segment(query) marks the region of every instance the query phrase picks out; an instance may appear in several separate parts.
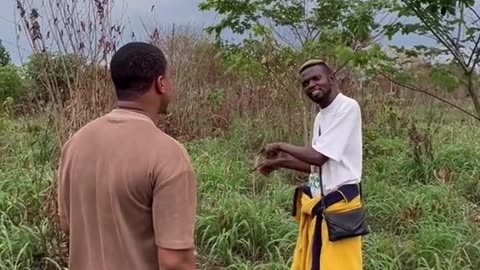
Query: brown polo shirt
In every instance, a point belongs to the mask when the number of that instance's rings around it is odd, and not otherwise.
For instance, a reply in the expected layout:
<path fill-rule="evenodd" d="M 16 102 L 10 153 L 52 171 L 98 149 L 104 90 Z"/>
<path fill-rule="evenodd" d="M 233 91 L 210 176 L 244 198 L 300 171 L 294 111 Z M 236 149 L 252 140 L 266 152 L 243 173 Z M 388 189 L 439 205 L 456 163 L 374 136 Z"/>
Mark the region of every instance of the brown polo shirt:
<path fill-rule="evenodd" d="M 70 245 L 69 270 L 158 270 L 157 248 L 178 249 L 187 249 L 194 248 L 194 229 L 197 203 L 196 198 L 197 180 L 188 155 L 184 147 L 175 140 L 157 128 L 147 116 L 127 110 L 115 109 L 110 113 L 91 122 L 76 133 L 65 145 L 62 152 L 59 171 L 58 193 L 59 215 L 63 225 L 69 230 Z"/>

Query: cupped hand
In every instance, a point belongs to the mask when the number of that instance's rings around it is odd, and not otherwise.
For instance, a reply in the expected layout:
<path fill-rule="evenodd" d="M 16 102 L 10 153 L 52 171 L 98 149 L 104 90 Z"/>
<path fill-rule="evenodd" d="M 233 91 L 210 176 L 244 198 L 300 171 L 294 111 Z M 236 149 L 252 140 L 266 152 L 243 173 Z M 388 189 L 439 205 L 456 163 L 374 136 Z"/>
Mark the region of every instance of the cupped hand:
<path fill-rule="evenodd" d="M 263 175 L 266 176 L 270 175 L 272 172 L 280 168 L 279 164 L 279 160 L 266 160 L 258 167 L 258 171 Z"/>
<path fill-rule="evenodd" d="M 279 154 L 281 151 L 281 143 L 270 143 L 272 144 L 268 144 L 264 147 L 266 156 L 269 159 L 273 159 L 278 158 Z"/>

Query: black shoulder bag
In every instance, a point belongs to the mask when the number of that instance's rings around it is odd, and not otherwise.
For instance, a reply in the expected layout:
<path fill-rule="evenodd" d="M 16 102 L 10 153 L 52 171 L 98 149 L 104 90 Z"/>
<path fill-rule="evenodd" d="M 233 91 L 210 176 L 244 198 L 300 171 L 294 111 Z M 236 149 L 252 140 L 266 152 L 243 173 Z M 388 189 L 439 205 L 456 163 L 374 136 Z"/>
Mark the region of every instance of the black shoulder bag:
<path fill-rule="evenodd" d="M 348 238 L 365 235 L 369 234 L 369 227 L 367 221 L 367 215 L 362 203 L 362 206 L 358 208 L 343 212 L 332 213 L 328 213 L 324 207 L 323 214 L 327 227 L 330 242 L 333 242 Z M 322 197 L 323 195 L 323 189 L 322 191 Z"/>

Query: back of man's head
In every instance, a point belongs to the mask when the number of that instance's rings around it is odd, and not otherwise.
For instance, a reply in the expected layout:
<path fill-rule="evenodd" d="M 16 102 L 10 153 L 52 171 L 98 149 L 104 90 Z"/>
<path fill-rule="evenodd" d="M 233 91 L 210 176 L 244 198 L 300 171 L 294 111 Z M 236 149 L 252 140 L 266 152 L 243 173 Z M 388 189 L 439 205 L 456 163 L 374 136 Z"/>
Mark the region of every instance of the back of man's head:
<path fill-rule="evenodd" d="M 117 96 L 119 100 L 131 99 L 132 98 L 144 95 L 150 88 L 156 79 L 160 76 L 164 76 L 167 68 L 167 60 L 162 50 L 155 46 L 147 43 L 139 42 L 132 42 L 121 47 L 114 55 L 110 63 L 110 67 L 111 77 L 115 87 Z"/>

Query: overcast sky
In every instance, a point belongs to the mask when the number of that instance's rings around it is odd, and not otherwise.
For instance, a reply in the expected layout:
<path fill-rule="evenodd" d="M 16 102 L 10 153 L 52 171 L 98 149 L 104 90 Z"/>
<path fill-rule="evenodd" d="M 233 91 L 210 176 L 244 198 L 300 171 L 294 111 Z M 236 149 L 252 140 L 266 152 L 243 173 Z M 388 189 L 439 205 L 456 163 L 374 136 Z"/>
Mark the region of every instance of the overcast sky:
<path fill-rule="evenodd" d="M 198 4 L 203 0 L 116 0 L 115 10 L 115 14 L 119 15 L 123 14 L 123 24 L 127 27 L 127 31 L 133 30 L 136 32 L 142 32 L 142 20 L 147 25 L 152 25 L 155 23 L 162 25 L 170 25 L 174 23 L 179 25 L 188 24 L 200 27 L 207 26 L 212 24 L 220 18 L 213 13 L 203 13 L 198 10 Z M 17 12 L 15 8 L 15 0 L 0 0 L 0 38 L 10 53 L 12 58 L 15 63 L 20 63 L 20 57 L 24 58 L 30 53 L 30 48 L 23 38 L 19 41 L 19 47 L 17 44 L 14 20 L 14 12 Z M 398 45 L 410 46 L 419 42 L 418 37 L 398 37 L 393 42 Z M 155 5 L 154 12 L 150 12 L 153 5 Z M 40 2 L 40 0 L 35 0 L 35 1 Z"/>
<path fill-rule="evenodd" d="M 118 16 L 123 15 L 122 21 L 128 32 L 131 28 L 136 32 L 143 32 L 142 21 L 147 25 L 151 25 L 155 23 L 162 25 L 170 25 L 174 23 L 181 25 L 186 24 L 194 25 L 200 27 L 211 25 L 217 17 L 211 13 L 205 13 L 198 11 L 198 5 L 202 0 L 115 0 L 114 13 Z M 21 40 L 19 42 L 21 48 L 18 49 L 14 23 L 15 21 L 14 12 L 16 12 L 15 5 L 16 0 L 0 0 L 0 38 L 4 46 L 6 47 L 15 63 L 20 63 L 20 54 L 24 59 L 30 52 L 30 47 L 23 37 L 23 33 L 20 33 Z M 150 12 L 153 5 L 155 5 L 154 12 Z M 41 0 L 36 0 L 34 1 L 41 2 Z"/>

